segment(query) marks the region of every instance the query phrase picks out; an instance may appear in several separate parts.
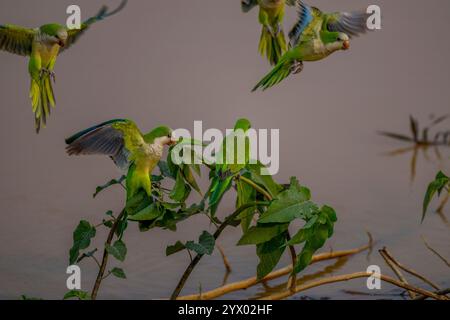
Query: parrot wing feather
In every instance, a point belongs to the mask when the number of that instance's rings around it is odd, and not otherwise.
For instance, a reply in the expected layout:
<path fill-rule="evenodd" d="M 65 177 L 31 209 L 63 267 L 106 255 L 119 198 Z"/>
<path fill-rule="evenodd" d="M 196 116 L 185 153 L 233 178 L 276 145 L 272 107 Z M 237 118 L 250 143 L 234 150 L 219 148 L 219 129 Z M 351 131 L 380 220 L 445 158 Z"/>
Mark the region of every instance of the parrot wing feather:
<path fill-rule="evenodd" d="M 0 25 L 0 49 L 11 53 L 20 55 L 25 56 L 29 56 L 32 51 L 32 46 L 36 31 L 32 29 L 22 27 L 13 25 Z"/>
<path fill-rule="evenodd" d="M 258 5 L 258 0 L 241 0 L 241 8 L 244 13 L 246 13 L 250 11 L 256 6 Z"/>
<path fill-rule="evenodd" d="M 315 15 L 314 9 L 302 2 L 302 1 L 298 0 L 296 4 L 297 8 L 298 15 L 298 19 L 289 34 L 290 43 L 291 47 L 293 47 L 298 44 L 303 34 L 314 18 L 314 13 Z"/>
<path fill-rule="evenodd" d="M 117 166 L 126 172 L 130 164 L 130 154 L 141 145 L 145 143 L 142 134 L 133 121 L 120 119 L 109 121 L 80 132 L 71 137 L 66 140 L 67 146 L 66 150 L 69 155 L 105 155 L 110 156 Z"/>
<path fill-rule="evenodd" d="M 327 26 L 329 31 L 340 32 L 347 34 L 350 38 L 364 33 L 368 31 L 367 24 L 367 20 L 369 16 L 365 11 L 359 11 L 350 13 L 344 12 L 340 13 L 336 13 L 328 15 Z"/>
<path fill-rule="evenodd" d="M 118 8 L 108 13 L 108 6 L 103 6 L 96 15 L 88 19 L 82 23 L 80 29 L 72 29 L 68 30 L 68 37 L 66 45 L 62 49 L 61 47 L 61 52 L 65 51 L 78 41 L 79 38 L 84 34 L 86 30 L 88 30 L 91 25 L 106 18 L 116 14 L 122 10 L 127 5 L 128 0 L 122 0 L 122 1 Z"/>

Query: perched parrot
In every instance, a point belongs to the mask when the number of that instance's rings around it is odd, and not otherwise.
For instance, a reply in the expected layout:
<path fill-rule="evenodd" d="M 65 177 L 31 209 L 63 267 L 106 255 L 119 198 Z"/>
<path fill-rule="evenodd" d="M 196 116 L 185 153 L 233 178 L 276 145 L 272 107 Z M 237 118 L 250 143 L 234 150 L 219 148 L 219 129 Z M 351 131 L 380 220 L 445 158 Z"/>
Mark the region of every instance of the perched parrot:
<path fill-rule="evenodd" d="M 127 199 L 131 199 L 135 195 L 142 189 L 151 197 L 152 186 L 151 181 L 151 174 L 159 162 L 163 154 L 164 146 L 176 144 L 176 139 L 172 137 L 172 130 L 165 126 L 158 127 L 144 135 L 133 121 L 119 119 L 109 121 L 82 131 L 69 138 L 66 140 L 67 146 L 66 150 L 69 155 L 87 155 L 100 154 L 109 156 L 119 168 L 127 174 L 126 182 L 127 190 Z"/>
<path fill-rule="evenodd" d="M 119 12 L 125 7 L 127 0 L 123 0 L 119 7 L 115 11 L 109 12 L 106 6 L 102 7 L 98 14 L 82 23 L 80 29 L 69 29 L 65 26 L 58 24 L 47 24 L 35 29 L 27 28 L 8 24 L 6 25 L 0 25 L 0 49 L 11 53 L 30 57 L 28 68 L 31 79 L 30 96 L 35 117 L 35 126 L 38 134 L 42 126 L 45 127 L 47 119 L 51 113 L 50 107 L 55 107 L 55 99 L 52 84 L 55 80 L 54 68 L 58 55 L 75 43 L 84 32 L 93 24 Z"/>
<path fill-rule="evenodd" d="M 231 187 L 233 179 L 241 170 L 245 168 L 249 161 L 250 157 L 250 142 L 247 133 L 251 126 L 250 120 L 244 119 L 239 119 L 235 125 L 233 134 L 228 135 L 223 141 L 221 149 L 216 157 L 216 162 L 220 159 L 222 163 L 217 163 L 215 169 L 209 193 L 210 194 L 209 203 L 212 215 L 214 216 L 218 206 L 225 192 Z M 239 140 L 241 141 L 245 141 L 244 155 L 237 153 L 243 149 L 239 149 L 237 144 Z M 227 144 L 235 146 L 234 150 L 227 149 Z M 234 144 L 229 144 L 232 143 L 231 139 L 235 139 Z"/>
<path fill-rule="evenodd" d="M 255 7 L 259 5 L 260 10 L 259 13 L 259 21 L 262 26 L 262 31 L 259 46 L 259 51 L 261 55 L 266 56 L 269 61 L 272 65 L 275 65 L 283 54 L 287 49 L 287 46 L 285 36 L 282 25 L 284 18 L 286 4 L 291 6 L 295 4 L 295 0 L 241 0 L 241 7 L 243 12 L 246 13 Z"/>
<path fill-rule="evenodd" d="M 289 34 L 290 42 L 290 48 L 280 59 L 276 66 L 254 87 L 253 92 L 261 88 L 265 90 L 279 83 L 292 73 L 295 74 L 300 73 L 303 69 L 303 61 L 317 61 L 326 58 L 331 54 L 339 50 L 348 50 L 350 47 L 350 38 L 366 32 L 367 30 L 367 20 L 369 15 L 364 11 L 349 13 L 325 13 L 316 8 L 308 6 L 301 1 L 297 0 L 298 16 L 298 20 Z"/>

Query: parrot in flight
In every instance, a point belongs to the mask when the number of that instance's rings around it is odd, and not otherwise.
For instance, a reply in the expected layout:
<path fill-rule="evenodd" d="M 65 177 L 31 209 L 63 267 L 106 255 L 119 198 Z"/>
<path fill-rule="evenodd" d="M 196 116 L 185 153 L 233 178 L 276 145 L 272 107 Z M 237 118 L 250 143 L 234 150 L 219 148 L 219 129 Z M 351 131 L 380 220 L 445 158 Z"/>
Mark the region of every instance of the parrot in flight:
<path fill-rule="evenodd" d="M 65 140 L 67 145 L 66 151 L 70 155 L 108 155 L 120 169 L 126 174 L 127 200 L 133 198 L 140 190 L 144 190 L 149 197 L 152 197 L 152 189 L 151 176 L 152 172 L 158 164 L 163 154 L 164 146 L 168 146 L 176 144 L 178 140 L 173 137 L 171 129 L 165 126 L 158 127 L 146 134 L 142 134 L 138 127 L 133 121 L 124 119 L 117 119 L 108 121 L 88 129 L 82 131 Z"/>
<path fill-rule="evenodd" d="M 367 25 L 368 14 L 364 11 L 348 13 L 347 12 L 325 13 L 316 8 L 304 4 L 301 0 L 297 0 L 298 20 L 292 29 L 289 34 L 290 44 L 290 48 L 280 59 L 276 66 L 251 90 L 255 91 L 261 88 L 265 90 L 279 83 L 291 74 L 299 74 L 303 69 L 303 61 L 316 61 L 324 59 L 333 53 L 340 50 L 348 50 L 350 47 L 350 38 L 364 33 L 368 30 Z"/>
<path fill-rule="evenodd" d="M 259 21 L 262 26 L 262 31 L 259 46 L 259 51 L 262 56 L 266 56 L 271 65 L 275 65 L 284 52 L 287 50 L 287 46 L 285 36 L 282 25 L 284 18 L 286 5 L 295 6 L 295 0 L 241 0 L 241 7 L 243 12 L 246 13 L 255 7 L 259 5 Z"/>
<path fill-rule="evenodd" d="M 15 54 L 29 57 L 28 71 L 31 78 L 30 97 L 34 114 L 36 132 L 39 133 L 41 128 L 46 126 L 47 119 L 51 112 L 50 107 L 55 107 L 55 99 L 52 84 L 55 80 L 54 67 L 59 54 L 72 46 L 91 25 L 117 13 L 125 7 L 127 0 L 123 0 L 119 7 L 116 10 L 109 12 L 107 7 L 103 6 L 96 16 L 90 18 L 81 24 L 80 29 L 69 29 L 65 26 L 53 23 L 44 25 L 38 28 L 32 29 L 9 24 L 0 25 L 0 50 L 6 51 Z"/>

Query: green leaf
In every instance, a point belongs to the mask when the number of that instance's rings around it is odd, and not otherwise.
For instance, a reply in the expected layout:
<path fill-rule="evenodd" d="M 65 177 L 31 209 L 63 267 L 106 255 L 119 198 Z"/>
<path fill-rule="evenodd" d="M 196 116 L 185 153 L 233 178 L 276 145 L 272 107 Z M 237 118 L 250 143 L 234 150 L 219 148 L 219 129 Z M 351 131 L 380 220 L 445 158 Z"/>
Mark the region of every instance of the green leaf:
<path fill-rule="evenodd" d="M 172 175 L 172 174 L 167 163 L 168 162 L 162 161 L 161 160 L 158 164 L 158 166 L 162 175 L 171 178 L 175 178 Z"/>
<path fill-rule="evenodd" d="M 318 210 L 317 205 L 310 201 L 302 202 L 294 202 L 289 198 L 278 199 L 280 200 L 275 200 L 268 208 L 268 209 L 261 217 L 258 222 L 261 223 L 288 223 L 298 218 L 306 219 L 313 216 Z"/>
<path fill-rule="evenodd" d="M 192 241 L 187 242 L 186 244 L 186 248 L 190 250 L 195 252 L 200 255 L 204 255 L 205 254 L 210 255 L 213 253 L 215 245 L 215 239 L 211 234 L 206 231 L 204 231 L 201 235 L 199 239 L 199 243 L 195 243 Z"/>
<path fill-rule="evenodd" d="M 118 260 L 122 262 L 124 261 L 127 253 L 127 249 L 125 243 L 123 242 L 124 241 L 118 240 L 113 244 L 113 246 L 107 244 L 106 247 L 106 251 L 113 256 Z"/>
<path fill-rule="evenodd" d="M 126 275 L 123 269 L 115 267 L 111 270 L 111 274 L 112 274 L 118 278 L 122 279 L 126 279 Z"/>
<path fill-rule="evenodd" d="M 185 181 L 181 172 L 178 172 L 177 175 L 176 182 L 172 191 L 169 196 L 173 200 L 178 202 L 182 202 L 186 199 L 186 195 L 188 191 L 188 187 L 185 183 Z"/>
<path fill-rule="evenodd" d="M 74 299 L 72 298 L 77 298 L 80 300 L 91 300 L 91 298 L 90 294 L 84 291 L 76 290 L 72 290 L 68 292 L 67 292 L 64 297 L 63 300 Z"/>
<path fill-rule="evenodd" d="M 308 239 L 308 230 L 302 229 L 300 229 L 291 239 L 287 244 L 288 245 L 295 245 L 300 244 L 304 242 Z"/>
<path fill-rule="evenodd" d="M 315 250 L 311 248 L 308 244 L 306 244 L 300 254 L 298 255 L 295 267 L 294 268 L 294 273 L 298 273 L 304 270 L 310 263 L 314 254 Z"/>
<path fill-rule="evenodd" d="M 236 203 L 236 209 L 237 209 L 250 202 L 256 202 L 256 191 L 249 185 L 245 183 L 240 180 L 239 179 L 236 183 L 237 196 Z M 256 212 L 256 205 L 255 207 L 251 207 L 243 211 L 238 217 L 241 221 L 241 226 L 244 233 L 246 233 L 251 223 Z"/>
<path fill-rule="evenodd" d="M 113 224 L 113 222 L 114 221 L 110 220 L 103 219 L 102 222 L 104 226 L 108 228 L 112 228 Z"/>
<path fill-rule="evenodd" d="M 301 187 L 297 179 L 294 176 L 291 180 L 290 188 L 282 192 L 281 192 L 268 208 L 266 212 L 260 217 L 259 223 L 287 223 L 298 218 L 309 219 L 312 215 L 318 211 L 318 209 L 316 205 L 310 201 L 311 194 L 308 188 Z"/>
<path fill-rule="evenodd" d="M 200 194 L 202 194 L 202 193 L 193 174 L 191 170 L 191 166 L 185 165 L 183 169 L 183 176 L 186 182 L 196 191 Z M 196 167 L 194 166 L 192 166 L 192 167 Z"/>
<path fill-rule="evenodd" d="M 152 203 L 152 204 L 133 215 L 128 217 L 128 220 L 135 221 L 151 221 L 157 218 L 161 215 L 163 214 L 163 213 L 158 206 L 154 203 Z"/>
<path fill-rule="evenodd" d="M 279 224 L 271 226 L 261 226 L 251 227 L 242 237 L 239 241 L 237 245 L 255 245 L 270 241 L 270 240 L 283 233 L 287 230 L 289 224 Z"/>
<path fill-rule="evenodd" d="M 95 227 L 91 226 L 88 221 L 82 220 L 79 224 L 75 230 L 73 234 L 73 245 L 70 251 L 70 255 L 69 264 L 71 265 L 75 264 L 80 254 L 80 250 L 84 250 L 90 246 L 91 240 L 96 235 L 96 231 Z"/>
<path fill-rule="evenodd" d="M 422 222 L 424 221 L 430 203 L 432 199 L 437 192 L 440 196 L 440 194 L 445 187 L 449 184 L 450 179 L 444 173 L 440 171 L 437 175 L 434 181 L 430 183 L 427 189 L 424 200 L 423 207 Z"/>
<path fill-rule="evenodd" d="M 334 223 L 338 221 L 336 213 L 334 209 L 326 205 L 321 208 L 321 212 L 325 213 L 328 217 L 329 220 Z"/>
<path fill-rule="evenodd" d="M 95 192 L 93 195 L 94 198 L 97 197 L 98 194 L 110 187 L 114 185 L 121 184 L 124 180 L 125 182 L 126 176 L 122 176 L 121 178 L 117 179 L 113 179 L 109 181 L 109 182 L 104 185 L 100 186 L 97 187 Z"/>
<path fill-rule="evenodd" d="M 285 235 L 283 234 L 274 238 L 267 242 L 257 245 L 257 254 L 260 260 L 260 262 L 257 267 L 257 276 L 258 280 L 261 280 L 275 268 L 284 252 L 286 247 L 284 246 L 285 240 Z"/>
<path fill-rule="evenodd" d="M 179 252 L 185 249 L 186 249 L 186 247 L 182 242 L 178 241 L 173 245 L 169 246 L 166 249 L 166 256 L 169 256 Z"/>
<path fill-rule="evenodd" d="M 217 210 L 218 206 L 224 195 L 232 186 L 233 176 L 227 177 L 223 179 L 221 177 L 217 176 L 215 177 L 214 177 L 211 183 L 211 187 L 209 200 L 209 204 L 211 212 L 212 217 L 214 217 Z"/>
<path fill-rule="evenodd" d="M 259 162 L 256 164 L 251 164 L 247 165 L 247 168 L 251 175 L 251 179 L 258 184 L 263 186 L 270 194 L 274 199 L 282 190 L 282 186 L 275 182 L 272 176 L 270 175 L 263 175 L 260 170 L 264 170 L 266 167 L 262 164 Z"/>

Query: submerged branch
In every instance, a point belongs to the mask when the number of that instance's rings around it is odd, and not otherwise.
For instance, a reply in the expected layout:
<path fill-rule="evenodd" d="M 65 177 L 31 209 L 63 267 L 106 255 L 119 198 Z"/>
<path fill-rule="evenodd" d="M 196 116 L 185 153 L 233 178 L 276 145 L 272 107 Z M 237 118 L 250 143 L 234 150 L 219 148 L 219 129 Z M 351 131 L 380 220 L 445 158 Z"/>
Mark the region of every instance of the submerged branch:
<path fill-rule="evenodd" d="M 184 296 L 177 299 L 181 300 L 208 300 L 216 298 L 235 291 L 246 289 L 255 285 L 269 281 L 286 275 L 292 272 L 292 265 L 272 272 L 261 280 L 258 280 L 256 276 L 245 280 L 233 283 L 205 292 L 200 295 L 198 294 Z M 322 261 L 340 258 L 357 254 L 371 248 L 372 244 L 372 240 L 370 237 L 370 243 L 362 247 L 350 250 L 336 251 L 318 254 L 313 257 L 311 264 Z"/>
<path fill-rule="evenodd" d="M 373 276 L 373 274 L 368 272 L 358 272 L 356 273 L 348 274 L 326 278 L 297 287 L 294 293 L 290 290 L 268 296 L 263 298 L 262 300 L 281 300 L 303 291 L 316 287 L 328 284 L 339 282 L 348 281 L 353 279 L 362 278 L 368 278 Z M 384 275 L 380 275 L 380 278 L 382 281 L 390 283 L 398 287 L 404 288 L 404 289 L 415 292 L 424 296 L 438 300 L 442 300 L 446 297 L 442 297 L 432 292 L 403 283 L 390 277 Z"/>

